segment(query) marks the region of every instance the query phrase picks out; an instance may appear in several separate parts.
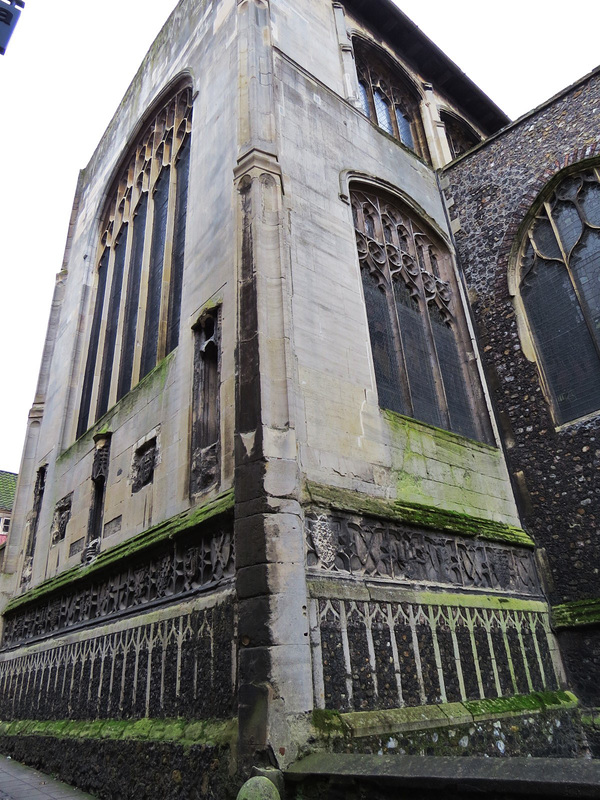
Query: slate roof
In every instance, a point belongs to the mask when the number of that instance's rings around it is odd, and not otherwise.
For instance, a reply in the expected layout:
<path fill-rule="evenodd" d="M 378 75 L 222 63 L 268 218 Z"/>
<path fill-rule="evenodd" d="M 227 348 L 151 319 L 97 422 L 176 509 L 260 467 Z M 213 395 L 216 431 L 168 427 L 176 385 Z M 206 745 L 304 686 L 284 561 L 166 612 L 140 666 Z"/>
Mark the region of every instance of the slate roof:
<path fill-rule="evenodd" d="M 17 482 L 17 474 L 0 470 L 0 508 L 7 510 L 12 510 Z"/>
<path fill-rule="evenodd" d="M 424 78 L 432 83 L 436 89 L 440 90 L 472 119 L 476 122 L 487 135 L 491 135 L 510 123 L 510 119 L 464 72 L 436 45 L 390 0 L 343 0 L 344 4 L 364 19 L 368 24 L 381 32 L 388 43 L 397 48 L 398 52 L 421 73 Z"/>

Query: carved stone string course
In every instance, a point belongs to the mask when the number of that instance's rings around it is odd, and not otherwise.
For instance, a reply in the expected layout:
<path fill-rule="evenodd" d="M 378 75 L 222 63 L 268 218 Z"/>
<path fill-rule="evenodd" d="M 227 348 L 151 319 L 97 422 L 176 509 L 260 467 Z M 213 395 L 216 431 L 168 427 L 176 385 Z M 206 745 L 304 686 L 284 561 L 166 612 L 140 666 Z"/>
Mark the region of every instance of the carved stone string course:
<path fill-rule="evenodd" d="M 346 515 L 312 514 L 306 520 L 307 564 L 310 572 L 347 574 L 363 578 L 368 577 L 404 583 L 418 583 L 437 584 L 460 589 L 489 590 L 538 597 L 542 595 L 533 554 L 530 550 L 500 545 L 441 533 L 420 531 L 389 521 Z"/>
<path fill-rule="evenodd" d="M 174 601 L 193 593 L 213 589 L 234 578 L 234 548 L 232 530 L 224 529 L 196 541 L 193 545 L 173 542 L 123 567 L 119 573 L 93 579 L 83 587 L 64 591 L 7 615 L 2 643 L 2 648 L 13 647 L 24 642 L 54 634 L 58 632 L 108 619 L 151 604 Z"/>

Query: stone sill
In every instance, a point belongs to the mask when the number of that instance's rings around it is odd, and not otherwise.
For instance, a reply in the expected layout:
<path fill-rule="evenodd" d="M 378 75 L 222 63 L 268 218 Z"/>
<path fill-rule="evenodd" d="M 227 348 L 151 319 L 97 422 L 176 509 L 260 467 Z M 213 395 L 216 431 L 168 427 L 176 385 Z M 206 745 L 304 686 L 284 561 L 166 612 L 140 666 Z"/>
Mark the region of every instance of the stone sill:
<path fill-rule="evenodd" d="M 169 742 L 184 745 L 230 746 L 235 743 L 237 736 L 237 719 L 223 720 L 199 720 L 142 718 L 138 720 L 51 720 L 47 721 L 31 720 L 21 720 L 0 722 L 0 737 L 9 736 L 34 736 L 73 739 L 88 739 L 131 740 L 155 742 Z"/>
<path fill-rule="evenodd" d="M 575 601 L 557 605 L 552 607 L 552 622 L 555 629 L 575 628 L 577 627 L 600 624 L 600 599 L 595 598 L 579 601 Z"/>
<path fill-rule="evenodd" d="M 511 717 L 536 714 L 545 711 L 573 710 L 579 704 L 575 695 L 567 691 L 556 691 L 480 700 L 374 711 L 341 713 L 327 710 L 314 710 L 313 715 L 313 726 L 328 737 L 341 738 L 355 738 L 371 736 L 387 736 L 397 732 L 414 731 L 468 724 Z"/>

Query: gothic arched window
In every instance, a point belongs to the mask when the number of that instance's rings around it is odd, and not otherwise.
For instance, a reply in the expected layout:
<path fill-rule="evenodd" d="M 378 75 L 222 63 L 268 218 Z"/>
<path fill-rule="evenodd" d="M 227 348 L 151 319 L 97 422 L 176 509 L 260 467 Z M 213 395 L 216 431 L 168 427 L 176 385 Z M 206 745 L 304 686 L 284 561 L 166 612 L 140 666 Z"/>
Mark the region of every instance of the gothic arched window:
<path fill-rule="evenodd" d="M 178 343 L 184 255 L 192 107 L 192 90 L 187 87 L 177 90 L 144 127 L 126 159 L 107 203 L 96 271 L 95 304 L 91 323 L 77 430 L 77 438 L 155 366 L 157 362 L 174 349 Z"/>
<path fill-rule="evenodd" d="M 481 141 L 480 137 L 463 121 L 452 115 L 445 112 L 441 112 L 440 116 L 444 124 L 450 150 L 453 159 L 456 158 L 469 150 Z"/>
<path fill-rule="evenodd" d="M 490 441 L 489 425 L 477 374 L 473 372 L 468 355 L 469 339 L 448 252 L 418 219 L 395 200 L 362 191 L 352 191 L 352 203 L 375 374 L 380 406 L 468 437 Z"/>
<path fill-rule="evenodd" d="M 535 345 L 541 370 L 557 423 L 562 424 L 600 410 L 600 169 L 590 169 L 564 179 L 541 207 L 526 234 L 520 256 L 519 289 Z"/>
<path fill-rule="evenodd" d="M 420 117 L 418 99 L 408 85 L 408 81 L 402 74 L 400 69 L 394 67 L 376 53 L 375 49 L 367 45 L 359 39 L 354 39 L 354 47 L 359 86 L 359 99 L 362 112 L 382 129 L 400 141 L 407 147 L 422 156 L 426 155 L 425 140 Z"/>

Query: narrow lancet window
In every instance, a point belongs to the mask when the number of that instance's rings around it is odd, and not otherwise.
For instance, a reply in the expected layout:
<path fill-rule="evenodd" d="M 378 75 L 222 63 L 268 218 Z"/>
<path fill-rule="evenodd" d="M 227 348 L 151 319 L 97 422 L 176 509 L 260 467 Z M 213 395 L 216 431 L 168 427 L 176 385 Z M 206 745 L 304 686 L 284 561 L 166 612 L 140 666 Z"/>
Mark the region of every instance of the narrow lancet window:
<path fill-rule="evenodd" d="M 191 455 L 190 494 L 194 495 L 206 490 L 219 481 L 220 455 L 219 441 L 220 437 L 219 387 L 220 379 L 220 334 L 218 309 L 204 316 L 194 331 L 194 366 Z"/>
<path fill-rule="evenodd" d="M 146 375 L 156 364 L 158 347 L 162 283 L 164 263 L 169 195 L 169 170 L 163 170 L 156 182 L 154 200 L 154 216 L 146 308 L 146 314 L 140 378 Z"/>

